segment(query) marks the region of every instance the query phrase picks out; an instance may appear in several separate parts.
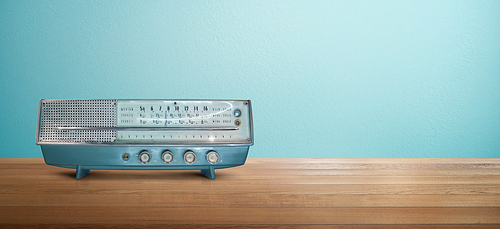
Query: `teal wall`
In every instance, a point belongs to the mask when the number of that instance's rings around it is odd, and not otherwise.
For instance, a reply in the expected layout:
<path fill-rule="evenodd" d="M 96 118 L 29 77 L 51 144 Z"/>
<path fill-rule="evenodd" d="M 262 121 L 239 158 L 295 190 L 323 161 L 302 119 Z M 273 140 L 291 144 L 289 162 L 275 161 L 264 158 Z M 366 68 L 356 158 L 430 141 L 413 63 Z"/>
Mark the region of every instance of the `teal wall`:
<path fill-rule="evenodd" d="M 500 157 L 500 1 L 376 0 L 372 1 L 250 0 L 132 1 L 70 0 L 52 1 L 0 0 L 0 110 L 0 157 L 42 157 L 39 147 L 35 145 L 36 113 L 39 99 L 98 98 L 212 98 L 251 99 L 253 103 L 255 130 L 255 146 L 251 147 L 249 158 L 293 157 L 306 158 L 369 157 Z"/>

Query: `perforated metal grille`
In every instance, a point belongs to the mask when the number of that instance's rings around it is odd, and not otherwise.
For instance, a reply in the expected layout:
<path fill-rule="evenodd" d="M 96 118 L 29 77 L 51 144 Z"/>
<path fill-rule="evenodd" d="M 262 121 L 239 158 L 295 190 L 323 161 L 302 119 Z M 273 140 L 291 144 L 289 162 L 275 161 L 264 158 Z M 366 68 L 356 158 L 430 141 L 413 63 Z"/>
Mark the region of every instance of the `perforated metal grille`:
<path fill-rule="evenodd" d="M 47 100 L 42 102 L 41 107 L 39 137 L 39 142 L 58 143 L 103 143 L 116 141 L 116 130 L 61 130 L 56 128 L 61 127 L 116 127 L 116 100 Z"/>

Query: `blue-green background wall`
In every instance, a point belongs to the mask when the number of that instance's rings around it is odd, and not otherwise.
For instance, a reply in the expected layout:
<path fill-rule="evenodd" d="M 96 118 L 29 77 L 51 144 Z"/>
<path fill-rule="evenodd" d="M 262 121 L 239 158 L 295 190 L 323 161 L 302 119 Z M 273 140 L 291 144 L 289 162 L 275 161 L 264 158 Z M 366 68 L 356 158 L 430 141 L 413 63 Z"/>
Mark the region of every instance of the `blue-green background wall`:
<path fill-rule="evenodd" d="M 0 145 L 0 157 L 43 157 L 35 142 L 36 113 L 39 99 L 100 98 L 209 98 L 252 99 L 255 128 L 255 145 L 251 148 L 249 157 L 298 157 L 302 158 L 345 157 L 500 157 L 500 1 L 438 1 L 434 0 L 398 1 L 327 0 L 323 1 L 268 0 L 256 1 L 219 0 L 145 1 L 69 0 L 53 1 L 0 0 L 0 7 Z"/>

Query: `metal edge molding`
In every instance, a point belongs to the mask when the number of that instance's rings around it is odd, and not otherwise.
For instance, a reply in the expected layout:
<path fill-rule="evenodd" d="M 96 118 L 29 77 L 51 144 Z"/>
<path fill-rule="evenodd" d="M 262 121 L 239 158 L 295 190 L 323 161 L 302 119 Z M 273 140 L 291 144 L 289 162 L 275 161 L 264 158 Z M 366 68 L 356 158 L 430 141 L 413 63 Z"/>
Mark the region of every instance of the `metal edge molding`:
<path fill-rule="evenodd" d="M 39 103 L 37 119 L 36 142 L 37 145 L 74 145 L 91 146 L 98 145 L 102 146 L 125 145 L 169 145 L 174 146 L 191 145 L 202 146 L 200 145 L 213 146 L 218 146 L 222 145 L 227 146 L 250 146 L 254 145 L 254 137 L 253 116 L 251 100 L 239 100 L 209 99 L 137 99 L 122 99 L 122 100 L 145 101 L 219 101 L 242 102 L 248 103 L 250 132 L 250 142 L 246 143 L 223 142 L 211 143 L 207 142 L 203 143 L 198 143 L 194 142 L 189 144 L 183 143 L 135 143 L 137 142 L 125 143 L 120 142 L 112 143 L 98 143 L 76 142 L 40 142 L 40 122 L 43 102 L 60 101 L 83 101 L 104 100 L 102 99 L 56 99 L 50 100 L 40 99 Z M 77 128 L 67 127 L 56 127 L 56 129 L 77 130 L 134 130 L 139 128 L 124 128 L 116 127 L 111 128 L 89 127 L 90 128 L 83 127 Z M 179 128 L 140 128 L 142 130 L 179 130 Z M 205 128 L 203 130 L 237 130 L 240 128 Z M 200 128 L 181 128 L 185 130 L 201 130 Z M 118 101 L 121 99 L 109 99 L 112 100 Z"/>

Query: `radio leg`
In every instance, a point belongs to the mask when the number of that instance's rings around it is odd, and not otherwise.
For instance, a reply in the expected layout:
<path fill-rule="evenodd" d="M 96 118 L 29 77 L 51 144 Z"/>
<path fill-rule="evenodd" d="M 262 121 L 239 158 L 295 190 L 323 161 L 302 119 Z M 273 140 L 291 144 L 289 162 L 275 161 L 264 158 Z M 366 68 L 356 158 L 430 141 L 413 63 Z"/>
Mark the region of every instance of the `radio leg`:
<path fill-rule="evenodd" d="M 92 169 L 84 169 L 80 166 L 78 165 L 76 169 L 76 179 L 79 179 L 89 174 L 91 170 Z"/>
<path fill-rule="evenodd" d="M 202 174 L 211 179 L 215 179 L 215 173 L 214 168 L 213 166 L 209 166 L 209 169 L 204 169 L 200 170 Z"/>

